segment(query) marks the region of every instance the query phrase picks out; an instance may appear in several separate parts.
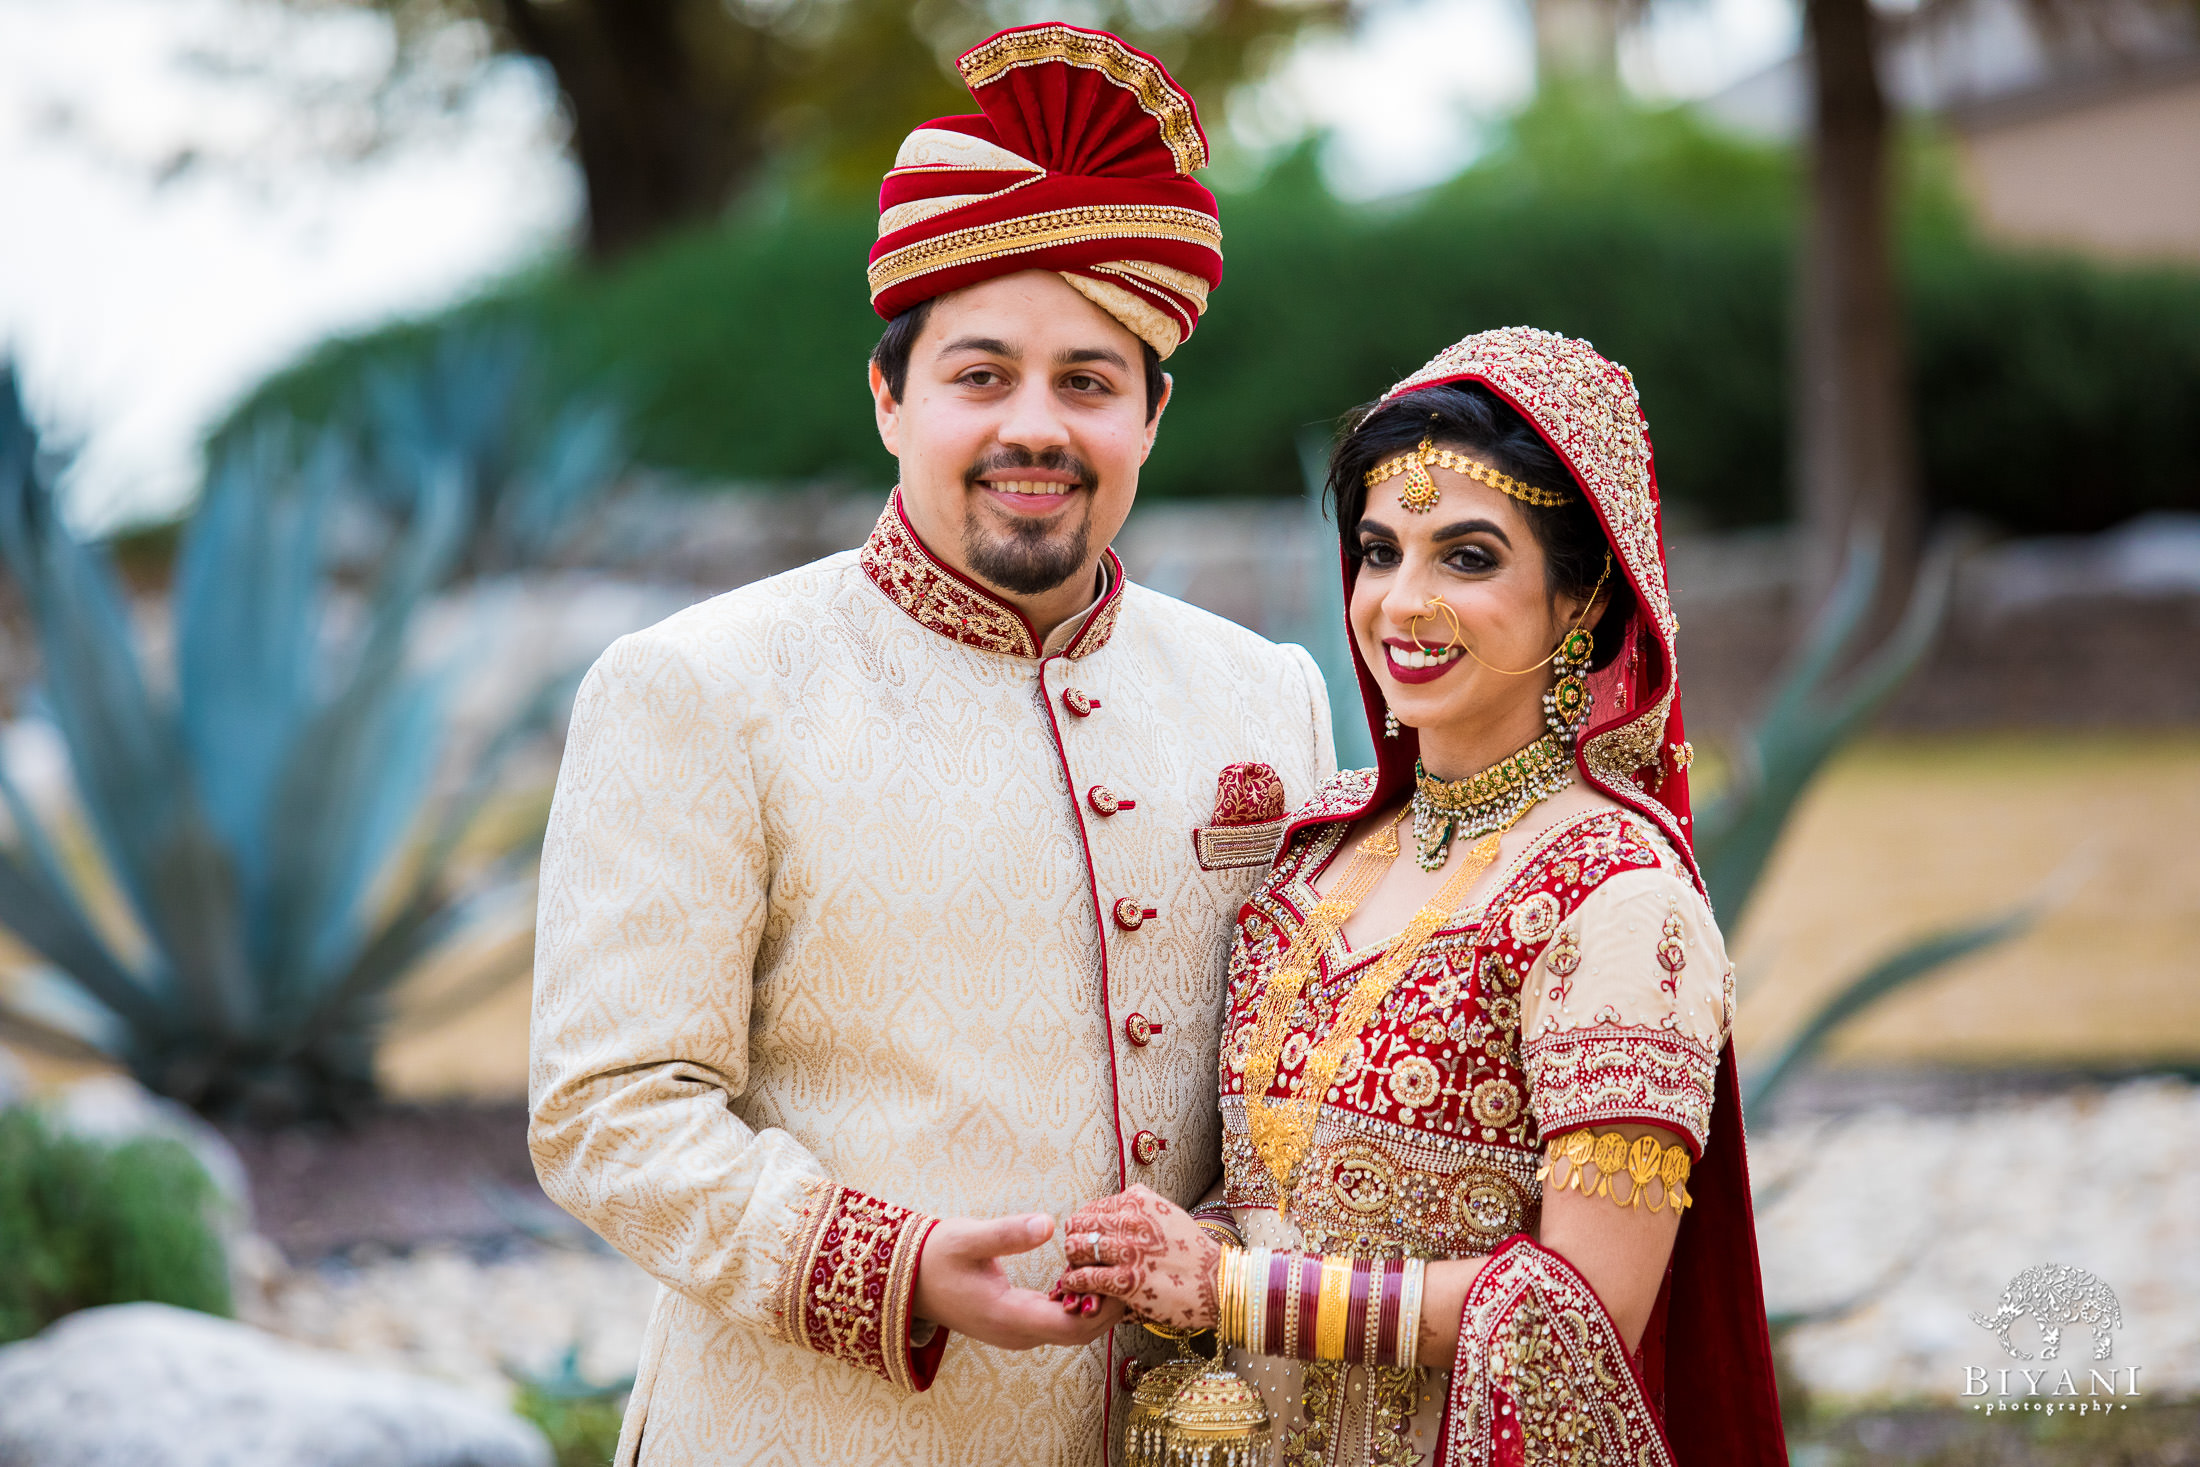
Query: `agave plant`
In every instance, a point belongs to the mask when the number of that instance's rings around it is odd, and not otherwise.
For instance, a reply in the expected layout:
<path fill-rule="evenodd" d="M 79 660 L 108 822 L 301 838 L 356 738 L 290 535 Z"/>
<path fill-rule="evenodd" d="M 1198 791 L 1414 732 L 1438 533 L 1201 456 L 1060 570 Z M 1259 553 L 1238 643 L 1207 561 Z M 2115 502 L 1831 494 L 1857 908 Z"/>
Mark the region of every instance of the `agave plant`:
<path fill-rule="evenodd" d="M 1879 586 L 1881 559 L 1877 545 L 1862 539 L 1852 545 L 1841 576 L 1800 646 L 1766 711 L 1741 742 L 1726 787 L 1696 810 L 1694 844 L 1714 907 L 1729 930 L 1737 929 L 1796 805 L 1833 755 L 1854 739 L 1922 661 L 1938 637 L 1949 604 L 1960 540 L 1945 536 L 1928 557 L 1911 591 L 1903 619 L 1878 647 L 1858 660 L 1858 646 Z M 1878 1002 L 1966 957 L 2019 935 L 2039 919 L 2043 897 L 1903 944 L 1836 985 L 1768 1059 L 1752 1067 L 1745 1089 L 1746 1106 L 1766 1102 L 1816 1056 L 1843 1024 Z"/>
<path fill-rule="evenodd" d="M 1738 926 L 1798 801 L 1835 753 L 1848 745 L 1916 668 L 1934 644 L 1944 621 L 1952 588 L 1957 542 L 1946 538 L 1935 546 L 1919 573 L 1902 620 L 1881 644 L 1859 660 L 1859 642 L 1874 606 L 1881 577 L 1881 553 L 1875 542 L 1862 536 L 1852 544 L 1836 584 L 1805 635 L 1764 713 L 1740 741 L 1726 786 L 1695 811 L 1693 844 L 1711 899 L 1725 926 Z M 1854 661 L 1855 668 L 1844 676 L 1838 670 Z"/>
<path fill-rule="evenodd" d="M 300 456 L 280 429 L 263 426 L 222 456 L 182 540 L 172 589 L 173 677 L 154 677 L 138 653 L 123 590 L 104 548 L 77 539 L 57 516 L 51 476 L 9 370 L 0 366 L 0 551 L 19 588 L 42 657 L 44 709 L 64 743 L 95 863 L 64 861 L 52 833 L 0 768 L 16 846 L 0 856 L 0 922 L 95 1002 L 110 1021 L 88 1035 L 154 1090 L 212 1113 L 247 1113 L 270 1119 L 343 1112 L 373 1095 L 373 1051 L 391 987 L 525 866 L 526 844 L 467 874 L 452 857 L 496 783 L 497 756 L 545 712 L 538 697 L 450 798 L 430 801 L 445 740 L 450 669 L 415 668 L 406 654 L 414 614 L 462 561 L 479 503 L 464 455 L 413 445 L 418 475 L 402 527 L 355 598 L 341 601 L 331 572 L 330 521 L 355 477 L 349 454 L 331 439 Z M 17 1012 L 17 1031 L 41 1021 Z"/>
<path fill-rule="evenodd" d="M 461 569 L 472 574 L 497 573 L 536 562 L 553 551 L 576 517 L 618 472 L 625 458 L 622 416 L 609 402 L 575 398 L 541 414 L 535 340 L 522 329 L 493 325 L 447 330 L 420 361 L 370 366 L 341 415 L 362 471 L 360 483 L 368 499 L 401 527 L 424 510 L 422 498 L 438 473 L 459 472 L 470 485 Z"/>

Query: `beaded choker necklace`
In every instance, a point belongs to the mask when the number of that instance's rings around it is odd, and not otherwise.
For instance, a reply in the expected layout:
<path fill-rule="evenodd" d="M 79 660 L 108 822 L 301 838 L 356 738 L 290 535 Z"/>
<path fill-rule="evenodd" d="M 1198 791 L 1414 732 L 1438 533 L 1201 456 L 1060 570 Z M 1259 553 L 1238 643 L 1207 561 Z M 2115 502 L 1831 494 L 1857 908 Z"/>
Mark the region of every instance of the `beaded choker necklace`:
<path fill-rule="evenodd" d="M 1530 807 L 1570 785 L 1575 771 L 1569 750 L 1556 734 L 1548 734 L 1488 768 L 1463 780 L 1445 781 L 1429 776 L 1417 760 L 1415 791 L 1411 799 L 1417 863 L 1425 871 L 1436 871 L 1445 864 L 1454 837 L 1474 840 L 1507 827 Z"/>

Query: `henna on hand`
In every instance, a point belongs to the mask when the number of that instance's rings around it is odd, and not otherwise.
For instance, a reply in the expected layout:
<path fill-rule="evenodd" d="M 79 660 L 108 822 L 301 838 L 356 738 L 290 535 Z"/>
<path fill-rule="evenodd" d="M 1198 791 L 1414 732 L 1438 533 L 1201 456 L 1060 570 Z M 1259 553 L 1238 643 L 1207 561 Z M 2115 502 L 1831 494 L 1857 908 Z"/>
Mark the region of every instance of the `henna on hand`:
<path fill-rule="evenodd" d="M 1069 1268 L 1056 1285 L 1066 1292 L 1100 1294 L 1122 1299 L 1140 1319 L 1180 1328 L 1207 1328 L 1218 1317 L 1216 1278 L 1221 1246 L 1210 1231 L 1199 1226 L 1188 1213 L 1141 1185 L 1122 1194 L 1085 1205 L 1071 1220 L 1066 1230 L 1070 1237 L 1096 1232 L 1100 1238 L 1096 1251 L 1079 1244 L 1079 1253 L 1095 1253 L 1107 1262 Z"/>

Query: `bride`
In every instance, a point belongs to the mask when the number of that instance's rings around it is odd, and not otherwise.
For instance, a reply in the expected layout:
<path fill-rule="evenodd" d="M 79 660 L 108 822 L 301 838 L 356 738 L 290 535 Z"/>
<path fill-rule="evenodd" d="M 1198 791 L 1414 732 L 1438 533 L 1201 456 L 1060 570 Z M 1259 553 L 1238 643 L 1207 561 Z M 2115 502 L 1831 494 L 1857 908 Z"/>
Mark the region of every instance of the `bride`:
<path fill-rule="evenodd" d="M 1651 452 L 1631 375 L 1579 341 L 1518 327 L 1467 337 L 1359 414 L 1331 461 L 1352 641 L 1379 751 L 1377 768 L 1338 774 L 1295 817 L 1269 876 L 1239 917 L 1220 1060 L 1224 1178 L 1190 1214 L 1142 1187 L 1085 1207 L 1070 1222 L 1060 1297 L 1114 1295 L 1157 1326 L 1216 1331 L 1224 1365 L 1257 1393 L 1271 1427 L 1244 1431 L 1228 1460 L 1288 1464 L 1784 1463 L 1757 1265 L 1731 1047 L 1732 971 L 1691 856 L 1687 768 Z M 1219 1378 L 1187 1368 L 1138 1401 L 1166 1413 L 1173 1393 Z"/>

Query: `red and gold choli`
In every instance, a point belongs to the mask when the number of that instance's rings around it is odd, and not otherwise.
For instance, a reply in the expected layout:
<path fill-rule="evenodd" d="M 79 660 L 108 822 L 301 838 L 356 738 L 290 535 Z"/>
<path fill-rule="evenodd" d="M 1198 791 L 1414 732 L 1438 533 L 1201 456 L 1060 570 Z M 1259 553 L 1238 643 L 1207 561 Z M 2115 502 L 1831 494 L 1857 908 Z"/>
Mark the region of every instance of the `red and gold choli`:
<path fill-rule="evenodd" d="M 1686 867 L 1654 823 L 1629 809 L 1607 808 L 1567 818 L 1533 838 L 1474 905 L 1442 924 L 1342 1059 L 1296 1173 L 1287 1219 L 1248 1131 L 1244 1082 L 1264 994 L 1317 898 L 1314 884 L 1371 798 L 1375 771 L 1351 771 L 1329 780 L 1295 822 L 1297 833 L 1238 918 L 1220 1076 L 1226 1199 L 1249 1245 L 1371 1257 L 1455 1258 L 1488 1255 L 1538 1226 L 1542 1188 L 1536 1177 L 1544 1140 L 1583 1127 L 1639 1122 L 1671 1128 L 1699 1158 L 1708 1134 L 1718 1062 L 1732 1012 L 1731 971 L 1717 927 Z M 1470 1423 L 1444 1420 L 1450 1372 L 1290 1360 L 1232 1352 L 1231 1364 L 1261 1389 L 1275 1423 L 1275 1460 L 1286 1465 L 1435 1462 L 1441 1437 Z M 1548 1342 L 1511 1335 L 1576 1357 L 1548 1375 L 1556 1392 L 1578 1394 L 1581 1380 L 1609 1382 L 1595 1403 L 1608 1442 L 1658 1443 L 1640 1373 L 1588 1287 L 1547 1252 L 1536 1259 L 1539 1308 L 1559 1303 L 1601 1323 Z M 1278 1103 L 1294 1093 L 1310 1048 L 1328 1031 L 1353 984 L 1385 949 L 1353 950 L 1339 937 L 1322 957 L 1291 1018 L 1269 1099 Z M 1526 1413 L 1532 1408 L 1514 1372 L 1502 1405 Z M 1496 1431 L 1476 1430 L 1474 1438 L 1506 1460 Z"/>

